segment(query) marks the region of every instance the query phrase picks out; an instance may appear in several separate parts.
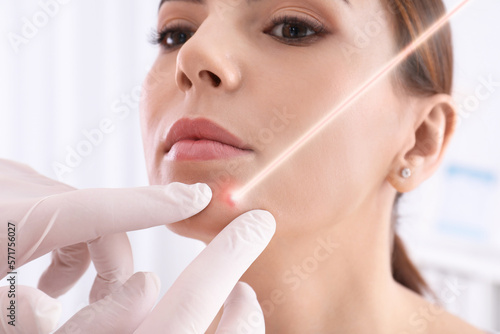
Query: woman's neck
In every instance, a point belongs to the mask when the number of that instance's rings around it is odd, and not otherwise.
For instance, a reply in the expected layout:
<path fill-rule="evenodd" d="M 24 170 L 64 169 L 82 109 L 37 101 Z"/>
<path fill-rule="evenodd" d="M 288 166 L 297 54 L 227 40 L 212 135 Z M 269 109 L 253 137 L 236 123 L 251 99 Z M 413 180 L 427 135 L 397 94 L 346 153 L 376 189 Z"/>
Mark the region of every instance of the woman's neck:
<path fill-rule="evenodd" d="M 370 203 L 357 210 L 357 213 L 340 222 L 333 222 L 328 229 L 295 238 L 275 237 L 266 249 L 243 276 L 241 280 L 251 285 L 255 290 L 264 313 L 266 325 L 266 333 L 351 333 L 389 333 L 389 326 L 395 322 L 392 316 L 393 306 L 390 300 L 397 298 L 398 285 L 392 279 L 390 259 L 391 235 L 385 232 L 390 230 L 390 206 Z M 281 229 L 286 229 L 286 222 L 277 221 L 277 236 Z"/>
<path fill-rule="evenodd" d="M 392 236 L 390 230 L 393 195 L 390 188 L 382 188 L 380 194 L 388 195 L 376 197 L 379 201 L 362 205 L 356 213 L 344 219 L 333 221 L 327 229 L 314 233 L 306 232 L 294 237 L 283 236 L 287 230 L 286 222 L 277 220 L 277 231 L 270 244 L 240 280 L 251 285 L 256 293 L 265 317 L 266 333 L 273 334 L 287 333 L 338 334 L 415 334 L 424 332 L 429 334 L 458 333 L 476 334 L 481 332 L 457 317 L 437 307 L 393 280 L 391 270 L 391 252 Z M 223 312 L 222 308 L 207 333 L 214 333 Z M 248 321 L 241 328 L 251 327 L 255 320 L 250 313 Z"/>

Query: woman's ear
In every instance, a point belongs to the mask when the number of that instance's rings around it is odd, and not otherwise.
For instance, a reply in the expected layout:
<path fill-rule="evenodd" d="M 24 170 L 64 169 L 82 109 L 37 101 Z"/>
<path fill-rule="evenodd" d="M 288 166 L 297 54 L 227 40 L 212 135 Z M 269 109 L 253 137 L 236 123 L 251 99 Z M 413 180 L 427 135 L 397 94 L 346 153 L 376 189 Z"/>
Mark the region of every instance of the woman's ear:
<path fill-rule="evenodd" d="M 456 107 L 450 95 L 444 94 L 437 94 L 429 97 L 423 98 L 414 106 L 418 109 L 413 111 L 417 115 L 413 133 L 408 137 L 408 143 L 405 147 L 398 155 L 394 161 L 389 174 L 388 180 L 397 191 L 402 193 L 410 191 L 414 189 L 433 174 L 442 161 L 443 155 L 455 130 L 457 118 Z"/>

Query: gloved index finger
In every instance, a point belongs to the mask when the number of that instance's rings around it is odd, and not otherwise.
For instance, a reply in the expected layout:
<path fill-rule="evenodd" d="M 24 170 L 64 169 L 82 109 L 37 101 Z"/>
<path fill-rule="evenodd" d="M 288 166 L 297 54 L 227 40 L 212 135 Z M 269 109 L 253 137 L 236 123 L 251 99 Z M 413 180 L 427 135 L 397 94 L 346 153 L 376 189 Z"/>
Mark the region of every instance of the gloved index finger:
<path fill-rule="evenodd" d="M 155 308 L 151 314 L 141 325 L 135 333 L 152 333 L 160 328 L 167 333 L 204 333 L 207 329 L 240 278 L 267 246 L 276 231 L 276 223 L 273 216 L 269 212 L 262 210 L 252 210 L 241 215 L 222 230 L 212 241 L 190 264 L 180 275 Z"/>
<path fill-rule="evenodd" d="M 95 239 L 100 236 L 123 232 L 132 231 L 176 222 L 191 217 L 205 208 L 211 200 L 211 191 L 208 185 L 201 183 L 190 185 L 174 182 L 164 186 L 154 186 L 120 189 L 91 189 L 77 190 L 51 196 L 39 204 L 28 219 L 36 219 L 38 224 L 25 224 L 31 231 L 25 234 L 25 244 L 34 245 L 31 249 L 24 252 L 27 256 L 23 263 L 38 257 L 54 249 Z M 28 235 L 41 240 L 26 240 Z M 46 226 L 50 222 L 52 226 Z"/>

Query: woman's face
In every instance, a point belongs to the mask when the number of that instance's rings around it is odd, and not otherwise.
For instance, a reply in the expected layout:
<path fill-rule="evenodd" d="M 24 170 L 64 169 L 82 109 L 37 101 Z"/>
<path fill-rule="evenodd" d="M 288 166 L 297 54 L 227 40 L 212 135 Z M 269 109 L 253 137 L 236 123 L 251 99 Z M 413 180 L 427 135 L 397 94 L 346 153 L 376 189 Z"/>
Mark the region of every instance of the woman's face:
<path fill-rule="evenodd" d="M 401 97 L 397 97 L 389 76 L 383 77 L 378 84 L 363 94 L 250 190 L 233 205 L 228 200 L 229 194 L 247 183 L 331 111 L 337 107 L 374 72 L 395 54 L 395 40 L 381 1 L 307 0 L 280 1 L 276 0 L 206 0 L 204 1 L 166 1 L 160 7 L 157 31 L 174 27 L 174 32 L 166 34 L 155 62 L 143 85 L 143 98 L 141 106 L 141 122 L 148 173 L 151 184 L 165 184 L 176 181 L 187 183 L 205 182 L 213 189 L 213 199 L 206 209 L 191 219 L 168 226 L 176 233 L 208 242 L 239 214 L 252 209 L 268 209 L 277 219 L 277 235 L 293 237 L 319 231 L 360 209 L 366 199 L 374 195 L 385 181 L 403 135 L 401 124 L 405 105 Z M 211 120 L 241 139 L 248 151 L 229 157 L 217 156 L 202 160 L 186 160 L 185 145 L 167 153 L 165 143 L 170 127 L 181 118 Z"/>

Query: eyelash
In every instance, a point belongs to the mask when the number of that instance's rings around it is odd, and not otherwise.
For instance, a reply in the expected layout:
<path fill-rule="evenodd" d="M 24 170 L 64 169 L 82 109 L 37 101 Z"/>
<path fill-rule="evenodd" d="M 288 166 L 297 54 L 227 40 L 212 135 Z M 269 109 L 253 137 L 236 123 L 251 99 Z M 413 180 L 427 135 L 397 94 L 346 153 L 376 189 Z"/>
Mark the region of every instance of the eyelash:
<path fill-rule="evenodd" d="M 272 19 L 272 26 L 266 29 L 266 33 L 273 30 L 276 26 L 284 24 L 284 25 L 301 26 L 306 28 L 314 32 L 315 34 L 297 38 L 290 38 L 271 36 L 285 42 L 285 44 L 294 45 L 302 45 L 310 43 L 312 39 L 315 39 L 322 36 L 325 32 L 325 28 L 321 23 L 317 21 L 284 14 Z M 191 29 L 182 23 L 176 23 L 168 26 L 159 31 L 154 28 L 149 42 L 154 45 L 161 45 L 166 50 L 171 50 L 179 46 L 170 47 L 166 46 L 165 39 L 171 33 L 180 31 L 185 32 Z M 194 32 L 190 32 L 190 34 L 194 34 Z"/>

